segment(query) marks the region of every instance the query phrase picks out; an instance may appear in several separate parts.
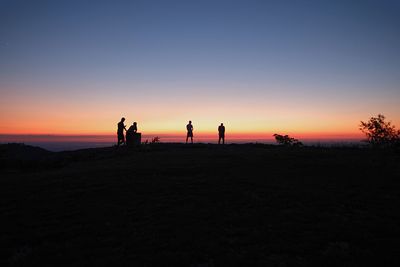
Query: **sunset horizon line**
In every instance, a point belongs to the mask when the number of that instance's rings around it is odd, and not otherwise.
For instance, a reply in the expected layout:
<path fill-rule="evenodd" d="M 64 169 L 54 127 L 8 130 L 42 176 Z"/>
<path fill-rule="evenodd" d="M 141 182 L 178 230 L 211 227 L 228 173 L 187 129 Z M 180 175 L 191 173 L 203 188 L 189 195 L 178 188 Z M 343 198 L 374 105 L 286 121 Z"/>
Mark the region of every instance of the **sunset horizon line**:
<path fill-rule="evenodd" d="M 287 135 L 298 138 L 307 139 L 359 139 L 365 136 L 361 133 L 351 132 L 294 132 L 289 131 L 285 132 L 275 131 L 273 132 L 226 132 L 227 136 L 237 139 L 274 139 L 273 134 L 278 134 Z M 74 133 L 25 133 L 9 133 L 0 133 L 0 137 L 10 137 L 8 138 L 17 137 L 24 137 L 43 138 L 47 137 L 58 138 L 76 138 L 107 137 L 114 138 L 117 134 L 112 132 Z M 143 136 L 147 137 L 152 136 L 157 136 L 169 138 L 180 137 L 186 136 L 186 132 L 182 131 L 181 132 L 153 131 L 147 131 L 145 132 L 141 132 Z M 194 137 L 211 138 L 218 136 L 217 132 L 202 132 L 196 132 Z"/>

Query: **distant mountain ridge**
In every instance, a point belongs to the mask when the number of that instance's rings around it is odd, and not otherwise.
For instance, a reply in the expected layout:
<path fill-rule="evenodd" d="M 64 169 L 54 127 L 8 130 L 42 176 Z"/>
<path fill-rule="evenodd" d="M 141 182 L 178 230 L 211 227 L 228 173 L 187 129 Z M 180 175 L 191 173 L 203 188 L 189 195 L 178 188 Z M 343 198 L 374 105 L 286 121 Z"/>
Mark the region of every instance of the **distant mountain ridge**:
<path fill-rule="evenodd" d="M 4 144 L 0 145 L 0 160 L 3 159 L 16 159 L 29 160 L 33 160 L 45 157 L 50 155 L 54 153 L 39 147 L 28 145 L 26 145 L 22 143 L 10 143 L 8 144 Z"/>

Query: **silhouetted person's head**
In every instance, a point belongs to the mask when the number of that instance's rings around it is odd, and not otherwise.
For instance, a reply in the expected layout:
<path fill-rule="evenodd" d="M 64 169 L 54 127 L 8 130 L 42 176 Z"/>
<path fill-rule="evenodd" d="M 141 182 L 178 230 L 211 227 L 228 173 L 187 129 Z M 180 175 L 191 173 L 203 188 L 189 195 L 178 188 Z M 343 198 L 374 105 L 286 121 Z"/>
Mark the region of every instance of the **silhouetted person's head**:
<path fill-rule="evenodd" d="M 133 122 L 133 125 L 137 125 L 137 122 Z"/>
<path fill-rule="evenodd" d="M 223 126 L 223 123 L 221 123 L 221 126 Z"/>
<path fill-rule="evenodd" d="M 123 116 L 121 119 L 121 122 L 124 122 L 125 120 L 125 118 Z"/>
<path fill-rule="evenodd" d="M 189 124 L 193 123 L 191 122 L 193 121 L 189 121 Z"/>

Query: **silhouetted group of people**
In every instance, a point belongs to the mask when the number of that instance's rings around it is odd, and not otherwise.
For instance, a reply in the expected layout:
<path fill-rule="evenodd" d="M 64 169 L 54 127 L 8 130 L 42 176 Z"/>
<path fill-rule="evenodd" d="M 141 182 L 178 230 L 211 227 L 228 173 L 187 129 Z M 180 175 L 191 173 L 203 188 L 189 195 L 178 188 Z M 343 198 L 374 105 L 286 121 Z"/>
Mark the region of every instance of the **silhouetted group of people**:
<path fill-rule="evenodd" d="M 137 133 L 137 122 L 133 122 L 133 124 L 129 127 L 128 131 L 125 125 L 124 124 L 125 118 L 123 117 L 117 126 L 117 135 L 118 139 L 117 146 L 119 146 L 122 144 L 126 144 L 124 132 L 125 129 L 127 136 L 130 135 Z M 225 142 L 225 127 L 222 122 L 218 128 L 218 144 L 224 144 Z M 187 133 L 186 138 L 186 143 L 188 143 L 189 137 L 191 142 L 193 145 L 193 128 L 192 121 L 189 121 L 189 122 L 186 126 Z"/>
<path fill-rule="evenodd" d="M 122 144 L 126 144 L 124 132 L 124 129 L 128 135 L 135 133 L 137 133 L 137 122 L 133 122 L 133 124 L 127 130 L 125 125 L 124 124 L 125 118 L 123 117 L 119 123 L 117 125 L 117 133 L 118 139 L 117 146 L 121 145 Z"/>

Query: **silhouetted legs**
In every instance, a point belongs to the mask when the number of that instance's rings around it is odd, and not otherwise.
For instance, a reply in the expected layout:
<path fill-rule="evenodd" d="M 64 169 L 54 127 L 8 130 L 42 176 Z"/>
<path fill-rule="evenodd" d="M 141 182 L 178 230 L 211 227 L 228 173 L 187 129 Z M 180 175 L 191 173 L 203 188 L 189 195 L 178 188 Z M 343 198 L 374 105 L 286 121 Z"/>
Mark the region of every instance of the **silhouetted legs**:
<path fill-rule="evenodd" d="M 219 145 L 222 139 L 222 144 L 226 143 L 225 142 L 225 140 L 224 136 L 221 136 L 220 134 L 218 142 Z"/>
<path fill-rule="evenodd" d="M 120 144 L 125 144 L 125 139 L 123 134 L 118 134 L 118 139 L 117 146 L 120 146 Z"/>
<path fill-rule="evenodd" d="M 188 142 L 188 138 L 190 137 L 192 145 L 193 143 L 193 136 L 191 135 L 187 135 L 186 140 L 186 145 Z"/>

